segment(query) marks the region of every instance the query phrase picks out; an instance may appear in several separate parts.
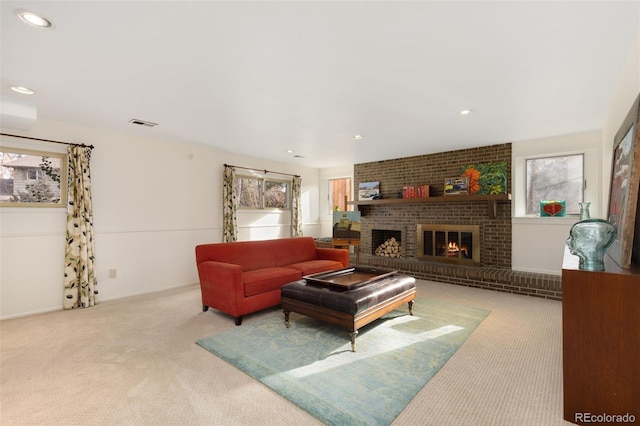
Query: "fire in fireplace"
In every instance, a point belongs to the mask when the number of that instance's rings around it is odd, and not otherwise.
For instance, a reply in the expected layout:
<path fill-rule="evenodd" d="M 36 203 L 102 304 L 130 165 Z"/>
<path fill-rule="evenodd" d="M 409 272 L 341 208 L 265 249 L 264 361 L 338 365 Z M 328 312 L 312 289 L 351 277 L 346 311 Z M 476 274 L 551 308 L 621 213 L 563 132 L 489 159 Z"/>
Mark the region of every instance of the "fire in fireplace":
<path fill-rule="evenodd" d="M 480 264 L 480 250 L 479 225 L 449 225 L 417 224 L 417 258 L 421 260 L 449 262 L 463 264 Z"/>

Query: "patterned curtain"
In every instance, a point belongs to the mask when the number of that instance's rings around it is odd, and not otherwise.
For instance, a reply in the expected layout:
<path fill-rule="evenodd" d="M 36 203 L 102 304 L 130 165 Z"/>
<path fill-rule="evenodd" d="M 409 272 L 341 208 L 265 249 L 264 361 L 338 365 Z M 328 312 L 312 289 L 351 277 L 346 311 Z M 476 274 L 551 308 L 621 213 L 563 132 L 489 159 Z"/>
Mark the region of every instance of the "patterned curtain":
<path fill-rule="evenodd" d="M 90 173 L 90 166 L 91 148 L 82 146 L 73 145 L 68 148 L 69 173 L 67 223 L 64 280 L 64 309 L 84 308 L 96 305 L 97 283 L 95 264 L 95 250 Z"/>
<path fill-rule="evenodd" d="M 303 236 L 302 226 L 301 203 L 301 177 L 297 176 L 294 176 L 292 186 L 292 207 L 291 230 L 291 237 Z"/>
<path fill-rule="evenodd" d="M 237 241 L 238 232 L 237 229 L 236 199 L 234 191 L 235 169 L 231 166 L 225 164 L 223 179 L 223 242 L 230 242 Z"/>

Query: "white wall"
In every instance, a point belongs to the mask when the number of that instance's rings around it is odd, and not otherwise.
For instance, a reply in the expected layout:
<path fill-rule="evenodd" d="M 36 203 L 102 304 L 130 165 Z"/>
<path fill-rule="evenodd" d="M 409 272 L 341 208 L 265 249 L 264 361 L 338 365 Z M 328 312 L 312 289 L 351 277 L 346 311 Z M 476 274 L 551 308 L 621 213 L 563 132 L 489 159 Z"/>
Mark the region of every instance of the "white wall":
<path fill-rule="evenodd" d="M 320 224 L 318 209 L 318 170 L 245 157 L 186 142 L 152 139 L 153 129 L 141 128 L 139 138 L 52 121 L 40 120 L 29 133 L 2 128 L 3 133 L 20 134 L 26 136 L 94 145 L 91 166 L 98 277 L 99 302 L 194 283 L 198 281 L 194 258 L 195 244 L 221 241 L 221 223 L 222 175 L 224 163 L 302 175 L 302 200 L 304 235 L 319 236 Z M 29 314 L 61 309 L 66 215 L 65 209 L 53 209 L 8 207 L 0 209 L 0 318 L 4 319 Z M 239 214 L 240 239 L 289 236 L 290 213 Z M 52 150 L 65 149 L 63 145 L 41 144 L 41 148 Z M 108 278 L 111 268 L 118 270 L 118 278 Z M 32 142 L 20 139 L 19 146 L 34 146 Z"/>
<path fill-rule="evenodd" d="M 588 177 L 589 192 L 585 195 L 585 201 L 592 201 L 591 216 L 606 219 L 608 208 L 608 196 L 610 189 L 610 176 L 614 137 L 633 102 L 640 92 L 640 30 L 638 30 L 619 81 L 612 83 L 613 91 L 601 132 L 563 136 L 536 141 L 518 142 L 513 144 L 513 156 L 530 155 L 538 150 L 546 151 L 554 147 L 557 152 L 569 151 L 574 149 L 584 141 L 591 152 L 597 153 L 599 164 L 590 163 L 590 169 L 599 169 L 597 181 L 602 183 L 597 187 L 599 194 L 592 192 L 594 177 Z M 512 269 L 560 274 L 562 269 L 562 260 L 565 244 L 571 225 L 575 222 L 574 218 L 533 219 L 519 218 L 514 215 L 513 224 L 513 240 Z M 521 165 L 513 163 L 514 195 L 513 206 L 515 211 L 520 208 L 518 203 L 522 202 L 522 185 L 519 190 L 516 185 L 519 178 L 521 186 L 523 173 Z"/>
<path fill-rule="evenodd" d="M 603 198 L 605 205 L 608 205 L 608 198 L 611 174 L 612 157 L 614 145 L 614 137 L 632 105 L 635 99 L 640 92 L 640 28 L 637 33 L 623 70 L 618 81 L 614 86 L 615 88 L 603 126 L 603 150 L 605 154 L 603 157 L 603 167 L 605 171 L 604 177 Z"/>
<path fill-rule="evenodd" d="M 565 244 L 571 227 L 578 219 L 576 215 L 557 218 L 526 216 L 526 192 L 525 159 L 533 157 L 585 153 L 585 178 L 588 182 L 583 199 L 592 203 L 590 211 L 592 217 L 601 217 L 604 212 L 601 199 L 602 169 L 600 160 L 602 155 L 602 133 L 597 131 L 512 143 L 512 269 L 530 272 L 560 274 Z"/>

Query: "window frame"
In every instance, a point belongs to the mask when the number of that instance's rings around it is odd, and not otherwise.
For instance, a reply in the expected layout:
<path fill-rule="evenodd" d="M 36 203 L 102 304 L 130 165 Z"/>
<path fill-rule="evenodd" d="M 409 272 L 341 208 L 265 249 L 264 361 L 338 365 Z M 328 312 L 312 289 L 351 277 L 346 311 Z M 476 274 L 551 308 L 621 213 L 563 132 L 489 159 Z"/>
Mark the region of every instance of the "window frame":
<path fill-rule="evenodd" d="M 27 176 L 26 180 L 33 181 L 37 181 L 39 177 L 39 175 L 38 170 L 32 169 L 28 169 L 27 172 Z M 35 172 L 35 177 L 32 177 L 32 172 Z"/>
<path fill-rule="evenodd" d="M 55 158 L 60 160 L 60 181 L 59 185 L 60 195 L 58 202 L 38 202 L 34 201 L 24 202 L 19 202 L 7 201 L 0 199 L 0 207 L 17 207 L 40 208 L 67 208 L 68 184 L 68 159 L 66 153 L 45 150 L 43 149 L 28 149 L 11 146 L 1 145 L 0 152 L 5 153 L 19 154 L 27 156 Z M 36 179 L 31 179 L 27 176 L 26 182 L 36 182 L 46 174 L 40 170 L 36 170 Z M 0 172 L 4 166 L 0 165 Z"/>
<path fill-rule="evenodd" d="M 261 207 L 251 207 L 241 206 L 239 197 L 236 197 L 236 206 L 237 210 L 252 211 L 262 210 L 277 211 L 291 210 L 291 200 L 292 180 L 284 179 L 275 179 L 247 174 L 236 174 L 234 181 L 234 192 L 236 187 L 236 181 L 239 179 L 246 179 L 258 181 L 260 182 L 261 195 L 260 195 Z M 265 206 L 265 199 L 267 182 L 285 183 L 287 188 L 286 195 L 285 207 L 269 207 Z"/>
<path fill-rule="evenodd" d="M 263 183 L 262 187 L 263 191 L 262 202 L 263 200 L 263 209 L 274 210 L 291 210 L 291 200 L 292 180 L 282 179 L 275 179 L 263 178 Z M 285 207 L 265 207 L 266 202 L 267 182 L 282 183 L 286 184 Z"/>
<path fill-rule="evenodd" d="M 601 131 L 593 131 L 578 134 L 574 134 L 534 140 L 513 144 L 512 166 L 513 180 L 512 217 L 514 223 L 530 224 L 535 223 L 544 224 L 568 222 L 566 223 L 575 223 L 576 215 L 561 217 L 541 217 L 537 215 L 526 215 L 526 159 L 569 155 L 576 154 L 584 154 L 584 177 L 586 184 L 584 191 L 584 200 L 591 203 L 590 212 L 592 217 L 600 217 L 602 213 L 602 192 L 603 188 L 602 177 L 603 166 L 602 161 Z"/>
<path fill-rule="evenodd" d="M 579 199 L 581 203 L 585 201 L 585 193 L 587 185 L 586 170 L 587 157 L 586 152 L 574 152 L 570 153 L 556 153 L 544 155 L 529 156 L 525 157 L 523 162 L 524 168 L 524 177 L 525 183 L 524 190 L 525 208 L 524 212 L 526 217 L 536 217 L 540 215 L 539 210 L 534 208 L 535 212 L 532 213 L 528 212 L 529 188 L 529 162 L 537 160 L 551 159 L 565 157 L 573 157 L 577 156 L 581 157 L 581 168 L 582 180 Z M 576 210 L 575 212 L 569 213 L 570 206 L 566 206 L 567 211 L 566 216 L 570 216 L 572 217 L 579 216 L 579 208 L 577 205 L 571 206 L 571 210 Z"/>

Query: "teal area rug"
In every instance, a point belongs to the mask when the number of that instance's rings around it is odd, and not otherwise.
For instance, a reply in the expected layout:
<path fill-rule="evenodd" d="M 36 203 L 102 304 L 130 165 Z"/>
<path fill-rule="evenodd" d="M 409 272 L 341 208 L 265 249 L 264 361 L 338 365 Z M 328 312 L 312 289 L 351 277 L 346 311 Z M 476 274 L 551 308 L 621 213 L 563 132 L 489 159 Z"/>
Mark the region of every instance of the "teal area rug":
<path fill-rule="evenodd" d="M 356 342 L 356 353 L 352 352 L 348 330 L 291 312 L 291 327 L 285 329 L 283 311 L 275 310 L 259 321 L 246 323 L 229 331 L 198 340 L 197 344 L 266 385 L 328 425 L 389 425 L 422 388 L 460 347 L 490 311 L 429 299 L 417 298 L 414 304 L 414 316 L 409 315 L 407 305 L 360 329 Z"/>

